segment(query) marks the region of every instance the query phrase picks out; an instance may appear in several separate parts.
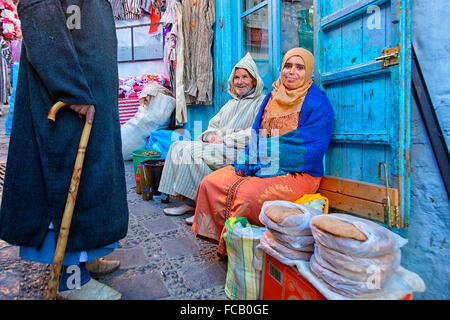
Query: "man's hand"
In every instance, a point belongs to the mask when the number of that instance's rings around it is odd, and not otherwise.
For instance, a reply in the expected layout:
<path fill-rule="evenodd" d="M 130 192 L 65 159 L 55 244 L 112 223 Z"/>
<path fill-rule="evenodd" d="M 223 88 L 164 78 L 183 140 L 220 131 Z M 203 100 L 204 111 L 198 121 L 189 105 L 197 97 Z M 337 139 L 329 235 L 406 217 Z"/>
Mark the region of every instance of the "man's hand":
<path fill-rule="evenodd" d="M 92 123 L 94 119 L 95 112 L 95 108 L 94 105 L 70 105 L 69 107 L 73 110 L 78 113 L 78 114 L 81 119 L 87 114 L 88 114 L 88 123 L 92 124 Z"/>
<path fill-rule="evenodd" d="M 206 140 L 207 140 L 208 143 L 219 144 L 223 143 L 224 140 L 223 137 L 216 135 L 208 135 Z"/>

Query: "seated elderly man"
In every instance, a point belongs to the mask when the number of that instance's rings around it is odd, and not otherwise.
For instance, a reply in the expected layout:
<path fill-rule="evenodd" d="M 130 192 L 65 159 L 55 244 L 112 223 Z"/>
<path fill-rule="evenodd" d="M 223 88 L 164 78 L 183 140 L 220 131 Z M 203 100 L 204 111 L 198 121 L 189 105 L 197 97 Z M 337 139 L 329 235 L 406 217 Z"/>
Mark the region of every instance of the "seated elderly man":
<path fill-rule="evenodd" d="M 208 129 L 199 136 L 198 141 L 177 141 L 172 144 L 168 152 L 162 174 L 158 191 L 173 196 L 181 195 L 189 199 L 187 203 L 175 208 L 167 208 L 163 210 L 164 214 L 171 216 L 182 215 L 189 212 L 193 213 L 195 205 L 194 201 L 198 186 L 203 178 L 215 170 L 219 169 L 233 163 L 240 151 L 244 150 L 249 141 L 251 133 L 251 127 L 264 96 L 263 91 L 264 84 L 258 73 L 256 64 L 248 52 L 245 57 L 234 66 L 228 81 L 228 91 L 232 97 L 209 122 Z M 191 224 L 192 222 L 189 217 L 185 222 Z"/>

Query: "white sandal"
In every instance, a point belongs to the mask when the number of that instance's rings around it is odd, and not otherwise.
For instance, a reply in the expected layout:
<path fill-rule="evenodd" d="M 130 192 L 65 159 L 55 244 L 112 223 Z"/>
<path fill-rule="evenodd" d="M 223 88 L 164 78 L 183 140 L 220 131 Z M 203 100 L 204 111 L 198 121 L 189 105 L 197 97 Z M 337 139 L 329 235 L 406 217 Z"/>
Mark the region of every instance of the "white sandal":
<path fill-rule="evenodd" d="M 194 215 L 190 217 L 185 219 L 186 224 L 188 225 L 192 225 L 194 220 Z"/>
<path fill-rule="evenodd" d="M 172 208 L 165 208 L 163 211 L 164 214 L 168 216 L 178 216 L 183 215 L 189 213 L 193 213 L 195 210 L 196 209 L 192 207 L 185 204 L 182 204 L 184 205 L 178 207 Z"/>

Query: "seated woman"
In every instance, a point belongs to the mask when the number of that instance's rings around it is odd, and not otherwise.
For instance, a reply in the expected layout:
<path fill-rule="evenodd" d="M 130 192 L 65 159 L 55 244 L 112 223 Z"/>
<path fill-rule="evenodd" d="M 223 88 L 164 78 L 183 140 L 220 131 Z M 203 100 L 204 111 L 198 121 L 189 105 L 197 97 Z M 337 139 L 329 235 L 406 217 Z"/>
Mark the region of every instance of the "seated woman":
<path fill-rule="evenodd" d="M 314 66 L 314 57 L 307 49 L 295 48 L 288 51 L 283 59 L 280 78 L 273 85 L 273 89 L 263 101 L 252 128 L 252 137 L 249 145 L 239 156 L 237 162 L 214 172 L 205 177 L 200 183 L 196 197 L 196 208 L 192 230 L 199 237 L 219 243 L 218 255 L 226 256 L 226 248 L 222 238 L 225 222 L 230 217 L 245 216 L 251 224 L 262 226 L 259 220 L 260 209 L 265 201 L 280 200 L 295 201 L 304 194 L 311 194 L 317 191 L 324 172 L 323 165 L 323 158 L 330 142 L 334 118 L 334 113 L 328 98 L 311 79 Z"/>

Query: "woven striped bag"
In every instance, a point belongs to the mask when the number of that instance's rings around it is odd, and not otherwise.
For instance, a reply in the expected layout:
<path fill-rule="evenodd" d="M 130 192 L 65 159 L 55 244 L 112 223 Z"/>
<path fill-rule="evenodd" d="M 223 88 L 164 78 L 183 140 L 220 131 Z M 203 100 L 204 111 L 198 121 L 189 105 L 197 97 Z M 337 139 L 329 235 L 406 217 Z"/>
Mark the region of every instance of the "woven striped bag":
<path fill-rule="evenodd" d="M 252 225 L 248 221 L 245 217 L 234 217 L 227 220 L 225 224 L 226 230 L 223 235 L 227 250 L 228 262 L 228 266 L 225 287 L 225 293 L 230 300 L 254 300 L 259 299 L 260 293 L 261 271 L 256 269 L 254 266 L 256 247 L 259 243 L 259 238 L 268 229 Z"/>

